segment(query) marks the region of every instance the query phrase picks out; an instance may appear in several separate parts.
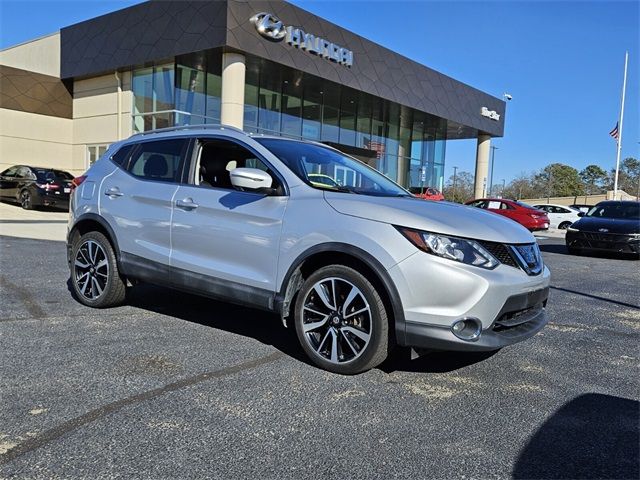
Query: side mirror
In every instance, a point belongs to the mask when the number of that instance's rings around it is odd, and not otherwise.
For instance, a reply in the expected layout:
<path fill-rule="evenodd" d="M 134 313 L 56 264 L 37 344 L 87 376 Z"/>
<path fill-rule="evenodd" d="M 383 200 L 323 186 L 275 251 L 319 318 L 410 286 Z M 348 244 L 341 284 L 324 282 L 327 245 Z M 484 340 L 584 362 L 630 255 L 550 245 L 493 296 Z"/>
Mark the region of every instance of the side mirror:
<path fill-rule="evenodd" d="M 586 214 L 585 212 L 581 211 L 576 214 L 580 217 L 584 217 Z"/>
<path fill-rule="evenodd" d="M 272 177 L 267 173 L 262 170 L 253 168 L 236 168 L 230 171 L 230 178 L 231 182 L 234 187 L 249 190 L 269 189 L 272 185 L 273 181 Z"/>

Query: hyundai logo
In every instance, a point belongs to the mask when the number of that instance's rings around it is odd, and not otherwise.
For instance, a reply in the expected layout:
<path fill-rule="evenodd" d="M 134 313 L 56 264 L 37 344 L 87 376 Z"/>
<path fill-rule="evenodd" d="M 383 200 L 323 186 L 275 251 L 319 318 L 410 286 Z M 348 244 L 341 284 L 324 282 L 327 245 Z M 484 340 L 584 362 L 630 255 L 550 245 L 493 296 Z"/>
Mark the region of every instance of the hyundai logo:
<path fill-rule="evenodd" d="M 353 52 L 346 48 L 340 46 L 321 37 L 305 32 L 301 27 L 285 26 L 281 20 L 276 16 L 270 13 L 265 12 L 261 12 L 254 15 L 249 19 L 254 25 L 259 34 L 269 40 L 276 42 L 280 41 L 284 39 L 287 44 L 297 48 L 350 68 L 353 64 Z"/>
<path fill-rule="evenodd" d="M 609 231 L 609 229 L 605 228 L 600 228 L 598 231 L 602 233 L 608 233 Z"/>
<path fill-rule="evenodd" d="M 260 12 L 249 19 L 254 24 L 257 31 L 263 36 L 268 39 L 278 41 L 282 40 L 285 36 L 286 32 L 284 25 L 275 15 L 264 12 Z"/>

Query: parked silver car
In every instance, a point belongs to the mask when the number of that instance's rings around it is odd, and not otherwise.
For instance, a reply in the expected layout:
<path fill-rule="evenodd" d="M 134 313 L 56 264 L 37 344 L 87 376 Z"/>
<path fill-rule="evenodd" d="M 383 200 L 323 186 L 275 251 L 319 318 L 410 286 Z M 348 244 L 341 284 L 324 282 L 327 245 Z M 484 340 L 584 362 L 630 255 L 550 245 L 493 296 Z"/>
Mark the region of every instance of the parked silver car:
<path fill-rule="evenodd" d="M 513 221 L 478 209 L 444 202 L 424 202 L 363 163 L 323 144 L 248 134 L 229 127 L 172 128 L 138 135 L 113 145 L 77 182 L 71 201 L 68 240 L 68 257 L 74 293 L 79 301 L 90 307 L 108 307 L 124 302 L 127 281 L 142 280 L 279 313 L 286 325 L 293 323 L 302 346 L 312 362 L 327 370 L 348 374 L 361 372 L 382 363 L 392 345 L 467 351 L 495 350 L 531 337 L 545 326 L 549 277 L 533 235 Z M 325 176 L 336 181 L 316 182 Z"/>

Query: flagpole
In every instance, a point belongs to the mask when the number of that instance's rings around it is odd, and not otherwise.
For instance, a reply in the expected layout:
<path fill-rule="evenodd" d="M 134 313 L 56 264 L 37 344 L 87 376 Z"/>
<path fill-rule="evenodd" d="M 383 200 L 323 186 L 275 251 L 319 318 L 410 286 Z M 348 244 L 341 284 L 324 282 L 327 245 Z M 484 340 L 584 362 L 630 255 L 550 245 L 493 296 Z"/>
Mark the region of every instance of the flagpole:
<path fill-rule="evenodd" d="M 617 142 L 617 152 L 616 165 L 614 185 L 614 200 L 618 200 L 618 186 L 619 168 L 621 152 L 622 138 L 623 125 L 624 111 L 625 95 L 626 89 L 627 69 L 628 59 L 628 50 L 625 54 L 625 63 L 623 84 L 621 104 L 621 109 L 619 126 L 619 130 Z"/>

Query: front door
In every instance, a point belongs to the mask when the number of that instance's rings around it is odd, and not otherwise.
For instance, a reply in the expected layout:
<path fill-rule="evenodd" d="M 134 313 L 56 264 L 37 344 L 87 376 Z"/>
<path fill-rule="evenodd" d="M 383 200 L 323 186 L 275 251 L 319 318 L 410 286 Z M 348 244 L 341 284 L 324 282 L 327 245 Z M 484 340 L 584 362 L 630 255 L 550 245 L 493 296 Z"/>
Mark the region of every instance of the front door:
<path fill-rule="evenodd" d="M 282 221 L 288 198 L 281 189 L 270 194 L 236 190 L 231 186 L 229 171 L 237 167 L 261 168 L 271 174 L 277 187 L 277 177 L 266 163 L 246 147 L 232 141 L 220 139 L 208 139 L 199 142 L 191 179 L 187 185 L 181 185 L 174 197 L 174 211 L 172 223 L 172 267 L 197 274 L 194 278 L 203 276 L 205 284 L 210 280 L 207 290 L 222 296 L 235 297 L 237 292 L 244 291 L 250 296 L 255 288 L 265 293 L 275 291 L 276 274 Z"/>

